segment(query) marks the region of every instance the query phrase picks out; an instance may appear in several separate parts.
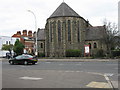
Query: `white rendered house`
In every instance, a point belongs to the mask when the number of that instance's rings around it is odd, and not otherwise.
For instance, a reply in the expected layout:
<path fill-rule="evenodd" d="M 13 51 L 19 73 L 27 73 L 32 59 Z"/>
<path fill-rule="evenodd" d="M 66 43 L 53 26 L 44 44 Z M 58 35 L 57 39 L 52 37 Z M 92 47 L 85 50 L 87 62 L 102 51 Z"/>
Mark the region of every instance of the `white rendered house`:
<path fill-rule="evenodd" d="M 16 39 L 20 39 L 18 38 L 16 38 L 8 36 L 0 36 L 0 57 L 5 57 L 7 52 L 8 53 L 10 52 L 8 51 L 2 50 L 2 48 L 3 44 L 7 44 L 8 45 L 13 44 L 14 46 Z"/>

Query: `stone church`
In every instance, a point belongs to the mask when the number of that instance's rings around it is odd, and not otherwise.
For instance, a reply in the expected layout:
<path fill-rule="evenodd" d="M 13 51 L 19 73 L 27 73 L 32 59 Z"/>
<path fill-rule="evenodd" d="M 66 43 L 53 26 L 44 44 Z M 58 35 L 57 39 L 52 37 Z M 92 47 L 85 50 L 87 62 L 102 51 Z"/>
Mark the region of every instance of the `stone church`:
<path fill-rule="evenodd" d="M 105 49 L 105 45 L 100 42 L 100 39 L 104 37 L 105 31 L 105 30 L 104 26 L 98 26 L 94 27 L 86 20 L 78 14 L 70 7 L 64 2 L 53 12 L 53 13 L 47 20 L 45 27 L 45 29 L 39 29 L 38 32 L 38 49 L 39 53 L 43 53 L 48 57 L 65 57 L 66 55 L 66 50 L 72 49 L 75 50 L 81 50 L 83 56 L 84 54 L 84 45 L 89 45 L 90 51 L 90 55 L 94 54 L 98 49 Z"/>

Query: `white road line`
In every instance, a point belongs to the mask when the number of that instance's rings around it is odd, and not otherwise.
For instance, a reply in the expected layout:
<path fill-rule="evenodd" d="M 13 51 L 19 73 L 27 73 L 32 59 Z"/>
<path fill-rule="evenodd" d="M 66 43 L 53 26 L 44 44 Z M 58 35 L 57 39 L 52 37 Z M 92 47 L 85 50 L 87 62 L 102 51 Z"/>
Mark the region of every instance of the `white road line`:
<path fill-rule="evenodd" d="M 28 80 L 39 80 L 44 78 L 31 77 L 25 76 L 23 77 L 19 77 L 19 79 Z"/>
<path fill-rule="evenodd" d="M 66 71 L 64 72 L 68 72 L 70 71 Z"/>
<path fill-rule="evenodd" d="M 82 71 L 57 71 L 60 72 L 77 72 L 75 73 L 84 72 Z"/>
<path fill-rule="evenodd" d="M 22 67 L 31 67 L 29 66 L 19 66 Z"/>
<path fill-rule="evenodd" d="M 104 76 L 108 83 L 110 87 L 110 88 L 114 88 L 114 87 L 106 74 L 104 74 Z"/>
<path fill-rule="evenodd" d="M 115 74 L 111 73 L 106 73 L 103 75 L 109 76 L 113 76 Z"/>
<path fill-rule="evenodd" d="M 80 71 L 75 71 L 78 72 L 82 72 Z"/>
<path fill-rule="evenodd" d="M 118 88 L 118 81 L 111 81 L 114 87 L 114 88 Z"/>
<path fill-rule="evenodd" d="M 52 62 L 46 62 L 44 63 L 48 63 L 48 64 Z"/>
<path fill-rule="evenodd" d="M 67 72 L 76 72 L 74 71 L 64 71 Z"/>
<path fill-rule="evenodd" d="M 103 77 L 103 74 L 95 72 L 85 72 L 88 73 L 96 75 L 102 75 Z"/>

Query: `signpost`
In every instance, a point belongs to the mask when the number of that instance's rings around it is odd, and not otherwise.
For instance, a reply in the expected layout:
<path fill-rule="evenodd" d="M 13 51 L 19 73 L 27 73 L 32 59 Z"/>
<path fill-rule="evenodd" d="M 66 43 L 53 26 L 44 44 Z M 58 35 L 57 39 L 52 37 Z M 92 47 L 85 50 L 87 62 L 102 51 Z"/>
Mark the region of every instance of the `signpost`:
<path fill-rule="evenodd" d="M 84 55 L 85 57 L 88 56 L 90 57 L 90 49 L 89 45 L 84 45 Z"/>

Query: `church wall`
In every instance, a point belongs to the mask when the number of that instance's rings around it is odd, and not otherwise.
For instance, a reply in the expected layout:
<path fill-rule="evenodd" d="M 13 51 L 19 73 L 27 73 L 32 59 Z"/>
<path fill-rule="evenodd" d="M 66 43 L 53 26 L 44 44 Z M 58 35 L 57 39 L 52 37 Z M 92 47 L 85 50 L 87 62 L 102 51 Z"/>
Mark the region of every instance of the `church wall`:
<path fill-rule="evenodd" d="M 41 53 L 44 54 L 45 52 L 45 41 L 44 40 L 40 40 L 39 42 L 38 40 L 38 53 L 41 54 Z"/>
<path fill-rule="evenodd" d="M 59 17 L 57 18 L 51 18 L 47 20 L 46 29 L 45 28 L 46 35 L 45 37 L 46 41 L 45 50 L 46 56 L 53 57 L 61 57 L 65 56 L 65 53 L 67 49 L 82 49 L 82 48 L 84 45 L 85 35 L 85 31 L 87 27 L 86 28 L 86 23 L 82 18 L 72 17 Z M 68 20 L 71 28 L 71 32 L 68 32 L 69 25 L 68 24 Z M 69 35 L 70 35 L 70 39 L 71 38 L 69 41 L 68 36 Z M 78 28 L 79 30 L 79 35 L 78 34 Z M 79 41 L 78 39 L 78 35 L 79 37 Z M 60 29 L 60 33 L 59 31 Z M 79 28 L 78 27 L 79 25 Z"/>
<path fill-rule="evenodd" d="M 90 41 L 85 41 L 85 45 L 87 45 L 91 44 L 90 53 L 90 55 L 95 55 L 96 54 L 98 50 L 103 49 L 101 50 L 106 51 L 106 45 L 100 42 L 100 40 L 88 40 Z M 94 46 L 95 42 L 96 44 L 96 49 Z"/>

